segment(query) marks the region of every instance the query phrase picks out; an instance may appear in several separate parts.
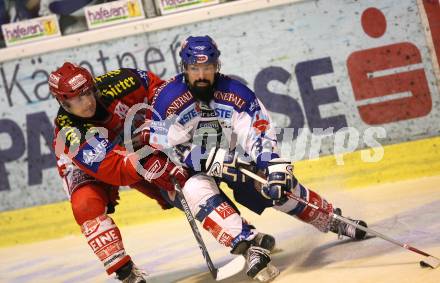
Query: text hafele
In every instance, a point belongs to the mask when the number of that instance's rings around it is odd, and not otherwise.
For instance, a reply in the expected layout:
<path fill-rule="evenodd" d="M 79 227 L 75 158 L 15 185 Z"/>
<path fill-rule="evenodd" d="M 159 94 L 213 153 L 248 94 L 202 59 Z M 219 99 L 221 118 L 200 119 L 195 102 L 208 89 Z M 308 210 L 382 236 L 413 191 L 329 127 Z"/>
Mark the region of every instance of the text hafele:
<path fill-rule="evenodd" d="M 14 39 L 25 37 L 29 35 L 35 35 L 41 33 L 43 33 L 43 28 L 38 24 L 34 24 L 36 25 L 25 26 L 21 26 L 19 25 L 14 28 L 10 30 L 5 28 L 5 32 L 6 36 L 9 40 Z"/>
<path fill-rule="evenodd" d="M 108 19 L 113 17 L 117 17 L 127 15 L 127 11 L 126 11 L 125 7 L 112 8 L 108 9 L 101 7 L 99 10 L 94 12 L 90 11 L 87 12 L 88 16 L 91 21 L 96 21 Z"/>

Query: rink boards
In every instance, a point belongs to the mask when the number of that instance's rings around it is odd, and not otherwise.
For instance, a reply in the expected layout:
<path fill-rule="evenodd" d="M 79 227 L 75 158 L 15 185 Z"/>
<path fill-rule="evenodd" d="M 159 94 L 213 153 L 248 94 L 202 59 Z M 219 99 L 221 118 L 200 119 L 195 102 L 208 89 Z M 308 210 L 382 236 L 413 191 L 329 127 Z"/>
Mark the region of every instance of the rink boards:
<path fill-rule="evenodd" d="M 52 44 L 54 49 L 42 54 L 29 55 L 19 59 L 0 60 L 0 106 L 2 110 L 0 121 L 0 211 L 9 210 L 63 201 L 65 197 L 50 149 L 53 119 L 58 106 L 48 93 L 47 82 L 48 73 L 65 60 L 71 60 L 88 68 L 96 75 L 123 66 L 152 70 L 167 79 L 179 71 L 177 54 L 181 40 L 192 34 L 209 34 L 216 40 L 221 50 L 222 72 L 232 75 L 246 83 L 268 107 L 279 130 L 282 156 L 297 160 L 311 159 L 336 153 L 349 152 L 381 144 L 394 144 L 437 136 L 440 131 L 440 99 L 438 83 L 438 56 L 440 48 L 439 27 L 428 23 L 439 21 L 440 5 L 418 0 L 356 1 L 352 0 L 318 1 L 280 1 L 242 0 L 176 15 L 160 17 L 131 24 L 122 29 L 118 26 L 118 37 L 107 38 L 102 42 L 92 41 L 90 33 L 63 37 Z M 31 45 L 15 50 L 17 56 L 29 49 L 39 50 Z M 239 6 L 241 14 L 229 12 Z M 181 20 L 192 17 L 197 20 L 192 22 Z M 75 47 L 68 48 L 66 42 Z"/>
<path fill-rule="evenodd" d="M 344 166 L 337 165 L 336 156 L 330 156 L 315 160 L 295 162 L 295 173 L 302 183 L 312 188 L 320 188 L 321 192 L 332 191 L 349 191 L 373 185 L 391 183 L 399 181 L 439 175 L 440 169 L 440 137 L 388 146 L 384 147 L 384 157 L 381 162 L 373 163 L 361 162 L 361 152 L 349 153 L 343 156 Z M 3 230 L 0 234 L 0 247 L 32 242 L 80 233 L 79 228 L 74 221 L 68 201 L 59 203 L 0 213 L 0 226 Z M 162 211 L 157 204 L 135 191 L 123 191 L 121 195 L 121 200 L 114 217 L 115 221 L 123 227 L 129 225 L 154 222 L 160 220 L 172 219 L 182 214 L 176 209 Z M 230 191 L 227 187 L 223 190 L 230 195 Z"/>

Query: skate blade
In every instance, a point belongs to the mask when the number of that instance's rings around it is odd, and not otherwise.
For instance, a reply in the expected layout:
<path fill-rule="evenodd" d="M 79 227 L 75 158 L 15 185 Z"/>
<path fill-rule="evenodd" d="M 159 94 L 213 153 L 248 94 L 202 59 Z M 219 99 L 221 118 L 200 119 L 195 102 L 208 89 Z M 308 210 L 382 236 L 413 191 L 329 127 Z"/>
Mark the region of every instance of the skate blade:
<path fill-rule="evenodd" d="M 440 265 L 440 259 L 437 258 L 432 256 L 430 256 L 425 259 L 421 261 L 420 262 L 420 266 L 426 268 L 424 267 L 429 267 L 433 269 L 438 268 Z"/>
<path fill-rule="evenodd" d="M 266 266 L 267 267 L 263 269 L 253 278 L 261 282 L 268 282 L 272 280 L 280 274 L 280 271 L 275 266 L 270 263 Z"/>

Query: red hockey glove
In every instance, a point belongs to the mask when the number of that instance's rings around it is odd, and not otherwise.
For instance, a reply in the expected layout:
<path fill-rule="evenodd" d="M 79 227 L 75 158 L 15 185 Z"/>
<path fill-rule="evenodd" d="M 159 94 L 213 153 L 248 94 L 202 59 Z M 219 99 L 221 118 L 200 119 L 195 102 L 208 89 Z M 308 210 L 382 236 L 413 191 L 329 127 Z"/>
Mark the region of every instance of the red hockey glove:
<path fill-rule="evenodd" d="M 145 180 L 157 186 L 162 189 L 169 191 L 173 191 L 174 187 L 171 181 L 171 176 L 174 176 L 176 180 L 180 185 L 183 188 L 188 177 L 187 171 L 183 168 L 174 164 L 166 155 L 161 152 L 157 153 L 158 154 L 153 154 L 147 157 L 143 167 L 144 167 L 142 174 Z"/>
<path fill-rule="evenodd" d="M 145 126 L 141 128 L 140 128 L 134 132 L 134 134 L 131 140 L 134 150 L 137 150 L 148 144 L 149 144 L 150 132 L 150 128 L 149 126 Z"/>

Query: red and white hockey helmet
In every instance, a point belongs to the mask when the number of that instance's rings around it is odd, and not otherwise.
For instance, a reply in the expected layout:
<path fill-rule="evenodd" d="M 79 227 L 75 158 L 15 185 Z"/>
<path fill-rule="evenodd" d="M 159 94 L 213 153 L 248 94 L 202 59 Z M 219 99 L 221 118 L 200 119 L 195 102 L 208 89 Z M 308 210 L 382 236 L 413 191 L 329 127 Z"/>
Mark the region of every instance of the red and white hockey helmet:
<path fill-rule="evenodd" d="M 76 65 L 69 62 L 65 62 L 62 67 L 51 73 L 48 80 L 50 92 L 54 95 L 54 97 L 61 101 L 77 96 L 91 89 L 94 85 L 92 76 L 88 70 L 82 67 Z"/>

